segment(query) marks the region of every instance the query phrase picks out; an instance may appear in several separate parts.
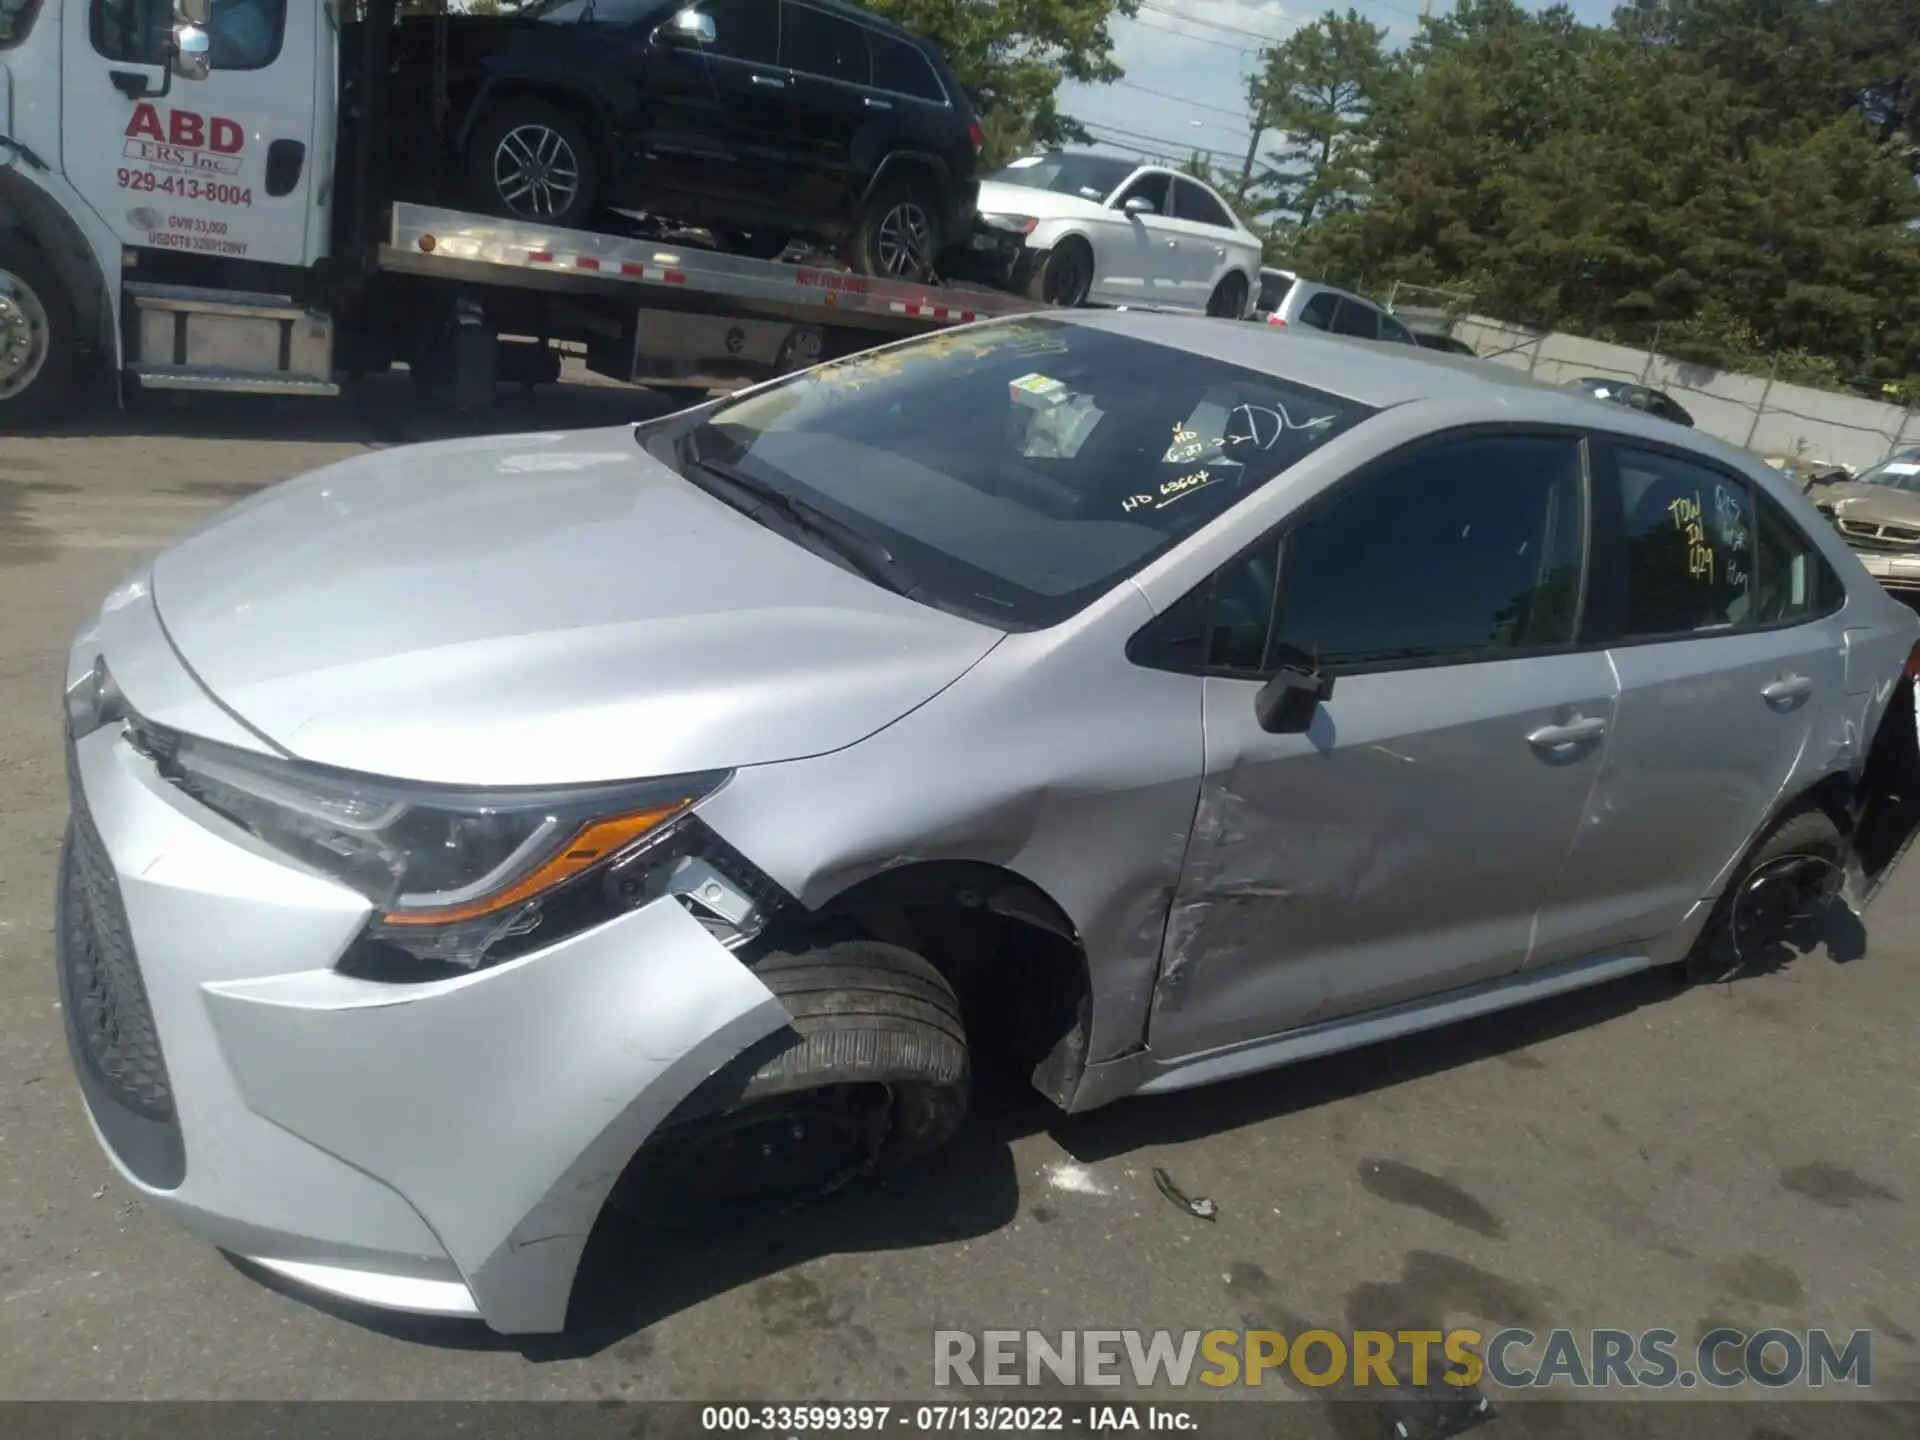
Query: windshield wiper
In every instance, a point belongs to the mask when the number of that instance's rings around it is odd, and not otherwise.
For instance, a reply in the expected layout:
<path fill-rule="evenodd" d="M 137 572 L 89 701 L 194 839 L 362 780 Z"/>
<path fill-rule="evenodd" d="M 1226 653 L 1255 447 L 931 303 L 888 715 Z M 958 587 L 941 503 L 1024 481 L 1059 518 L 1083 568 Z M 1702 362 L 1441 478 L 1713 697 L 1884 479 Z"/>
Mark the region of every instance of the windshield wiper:
<path fill-rule="evenodd" d="M 776 512 L 790 525 L 822 541 L 868 580 L 900 595 L 912 595 L 916 588 L 885 545 L 815 506 L 722 460 L 696 456 L 692 463 L 698 469 L 746 495 L 752 502 L 747 511 L 764 508 Z"/>

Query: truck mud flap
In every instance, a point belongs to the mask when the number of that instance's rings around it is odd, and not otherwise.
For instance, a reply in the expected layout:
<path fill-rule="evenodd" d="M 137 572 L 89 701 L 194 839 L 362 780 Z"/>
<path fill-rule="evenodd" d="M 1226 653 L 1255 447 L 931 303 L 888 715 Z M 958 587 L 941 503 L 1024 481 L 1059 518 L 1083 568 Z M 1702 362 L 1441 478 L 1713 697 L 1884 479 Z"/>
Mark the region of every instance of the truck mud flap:
<path fill-rule="evenodd" d="M 1855 872 L 1851 877 L 1855 910 L 1864 912 L 1904 861 L 1920 833 L 1920 727 L 1916 723 L 1916 686 L 1910 675 L 1901 679 L 1873 742 L 1857 789 L 1854 843 Z"/>

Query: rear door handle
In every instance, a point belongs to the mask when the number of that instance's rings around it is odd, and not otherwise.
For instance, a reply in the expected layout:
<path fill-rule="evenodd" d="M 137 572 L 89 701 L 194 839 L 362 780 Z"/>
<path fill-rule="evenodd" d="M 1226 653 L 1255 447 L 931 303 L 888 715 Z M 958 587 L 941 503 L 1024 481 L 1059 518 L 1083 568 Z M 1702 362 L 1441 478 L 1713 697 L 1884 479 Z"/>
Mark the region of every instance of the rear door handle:
<path fill-rule="evenodd" d="M 1760 693 L 1769 704 L 1777 704 L 1801 698 L 1809 694 L 1814 687 L 1811 677 L 1792 675 L 1787 675 L 1763 687 Z"/>
<path fill-rule="evenodd" d="M 1576 718 L 1568 723 L 1540 727 L 1527 734 L 1527 742 L 1537 750 L 1548 751 L 1558 750 L 1602 737 L 1607 731 L 1607 720 L 1602 717 Z"/>
<path fill-rule="evenodd" d="M 1178 248 L 1178 239 L 1169 239 L 1165 241 L 1167 248 Z"/>
<path fill-rule="evenodd" d="M 867 95 L 864 99 L 864 105 L 868 108 L 879 110 L 890 111 L 893 107 L 890 102 Z"/>
<path fill-rule="evenodd" d="M 787 88 L 787 81 L 781 77 L 758 73 L 754 73 L 751 77 L 752 84 L 773 88 Z"/>

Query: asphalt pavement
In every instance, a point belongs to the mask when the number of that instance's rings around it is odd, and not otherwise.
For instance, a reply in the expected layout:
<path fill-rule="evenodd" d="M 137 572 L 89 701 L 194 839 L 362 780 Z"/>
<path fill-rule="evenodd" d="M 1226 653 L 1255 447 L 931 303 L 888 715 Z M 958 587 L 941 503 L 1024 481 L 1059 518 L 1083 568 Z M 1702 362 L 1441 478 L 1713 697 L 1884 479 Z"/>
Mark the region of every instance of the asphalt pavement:
<path fill-rule="evenodd" d="M 613 424 L 660 408 L 644 393 L 581 384 L 510 396 L 475 422 L 423 421 L 404 386 L 387 383 L 358 403 L 216 399 L 81 415 L 43 434 L 0 438 L 0 1399 L 781 1399 L 931 1396 L 934 1329 L 1208 1328 L 1671 1328 L 1686 1342 L 1718 1325 L 1873 1331 L 1873 1398 L 1832 1409 L 1819 1434 L 1911 1434 L 1915 1413 L 1885 1402 L 1920 1399 L 1920 1027 L 1920 862 L 1898 874 L 1861 926 L 1837 922 L 1774 973 L 1691 991 L 1652 975 L 1370 1051 L 1067 1120 L 1022 1094 L 988 1096 L 965 1139 L 927 1172 L 720 1240 L 686 1244 L 610 1223 L 594 1237 L 569 1335 L 512 1341 L 469 1326 L 385 1319 L 314 1304 L 264 1283 L 143 1207 L 95 1148 L 68 1068 L 52 970 L 51 887 L 65 812 L 58 697 L 67 641 L 109 588 L 170 539 L 256 487 L 343 456 L 443 433 Z M 1308 1434 L 1385 1435 L 1367 1407 L 1271 1378 L 1263 1398 L 1296 1400 Z M 1563 1407 L 1520 1403 L 1482 1433 L 1568 1433 Z M 1218 1208 L 1211 1222 L 1180 1210 L 1155 1188 L 1154 1167 Z"/>

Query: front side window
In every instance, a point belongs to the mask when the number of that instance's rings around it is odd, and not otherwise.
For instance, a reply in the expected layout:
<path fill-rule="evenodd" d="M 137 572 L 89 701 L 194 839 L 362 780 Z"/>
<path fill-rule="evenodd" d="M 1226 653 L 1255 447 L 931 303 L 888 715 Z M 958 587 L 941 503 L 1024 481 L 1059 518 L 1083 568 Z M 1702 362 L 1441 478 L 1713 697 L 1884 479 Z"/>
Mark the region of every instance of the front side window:
<path fill-rule="evenodd" d="M 676 443 L 672 461 L 691 480 L 722 490 L 730 477 L 789 496 L 883 546 L 911 594 L 1006 629 L 1035 628 L 1065 619 L 1372 411 L 1285 380 L 1089 325 L 1034 318 L 948 333 L 819 367 L 771 388 L 723 405 Z"/>
<path fill-rule="evenodd" d="M 1754 515 L 1747 486 L 1721 471 L 1671 455 L 1622 447 L 1617 451 L 1627 556 L 1627 638 L 1644 638 L 1737 628 L 1753 619 Z"/>
<path fill-rule="evenodd" d="M 287 0 L 212 0 L 208 28 L 210 42 L 209 63 L 215 72 L 263 69 L 272 64 L 280 52 L 286 19 Z"/>
<path fill-rule="evenodd" d="M 0 49 L 10 48 L 24 41 L 31 30 L 39 8 L 39 0 L 0 0 Z"/>
<path fill-rule="evenodd" d="M 90 38 L 95 50 L 108 60 L 145 65 L 159 65 L 166 61 L 173 23 L 171 0 L 93 0 L 89 13 Z"/>
<path fill-rule="evenodd" d="M 1164 216 L 1170 214 L 1170 190 L 1172 177 L 1164 173 L 1151 173 L 1141 176 L 1114 198 L 1113 207 L 1122 210 L 1128 202 L 1136 198 L 1143 198 L 1153 206 L 1153 213 Z"/>
<path fill-rule="evenodd" d="M 778 0 L 705 0 L 697 7 L 714 21 L 714 41 L 705 48 L 709 55 L 754 64 L 771 66 L 778 62 L 781 19 Z"/>
<path fill-rule="evenodd" d="M 1585 552 L 1584 457 L 1580 441 L 1566 436 L 1518 435 L 1463 438 L 1423 449 L 1340 490 L 1287 532 L 1279 556 L 1275 623 L 1266 651 L 1267 666 L 1304 657 L 1330 667 L 1496 659 L 1508 652 L 1570 644 L 1576 632 Z"/>

